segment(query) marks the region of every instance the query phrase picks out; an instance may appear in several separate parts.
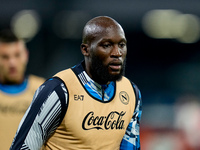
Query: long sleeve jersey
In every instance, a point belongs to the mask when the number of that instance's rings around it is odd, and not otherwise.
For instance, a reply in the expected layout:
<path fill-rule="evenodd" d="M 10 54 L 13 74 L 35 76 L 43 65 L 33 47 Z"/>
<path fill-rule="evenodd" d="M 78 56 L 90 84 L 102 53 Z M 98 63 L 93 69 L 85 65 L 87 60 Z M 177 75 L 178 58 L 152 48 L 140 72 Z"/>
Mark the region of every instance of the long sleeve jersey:
<path fill-rule="evenodd" d="M 67 88 L 64 83 L 59 77 L 54 77 L 49 79 L 40 86 L 35 93 L 33 100 L 20 123 L 16 134 L 12 144 L 10 150 L 17 150 L 15 149 L 26 150 L 30 149 L 33 150 L 40 150 L 42 146 L 50 137 L 55 131 L 62 121 L 64 117 L 67 112 L 68 102 L 68 93 Z M 134 83 L 132 83 L 133 88 L 136 96 L 136 103 L 132 117 L 132 118 L 127 128 L 124 136 L 121 142 L 120 146 L 120 150 L 140 150 L 140 136 L 139 132 L 140 122 L 142 110 L 141 108 L 142 104 L 140 91 Z M 107 85 L 101 85 L 92 80 L 87 74 L 84 69 L 83 63 L 73 66 L 73 70 L 76 70 L 77 76 L 82 84 L 86 90 L 88 92 L 94 97 L 99 100 L 104 101 L 109 101 L 113 97 L 115 89 L 115 81 L 111 82 Z M 77 96 L 73 98 L 81 99 L 82 98 Z"/>

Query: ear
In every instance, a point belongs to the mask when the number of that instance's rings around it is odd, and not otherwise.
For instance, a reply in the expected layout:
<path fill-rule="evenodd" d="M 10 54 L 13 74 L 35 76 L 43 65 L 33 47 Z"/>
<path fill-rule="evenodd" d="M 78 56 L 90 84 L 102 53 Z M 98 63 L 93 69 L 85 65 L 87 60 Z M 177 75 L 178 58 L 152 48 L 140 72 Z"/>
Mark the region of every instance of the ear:
<path fill-rule="evenodd" d="M 81 46 L 81 51 L 84 56 L 89 56 L 89 48 L 88 44 L 86 44 L 82 43 Z"/>

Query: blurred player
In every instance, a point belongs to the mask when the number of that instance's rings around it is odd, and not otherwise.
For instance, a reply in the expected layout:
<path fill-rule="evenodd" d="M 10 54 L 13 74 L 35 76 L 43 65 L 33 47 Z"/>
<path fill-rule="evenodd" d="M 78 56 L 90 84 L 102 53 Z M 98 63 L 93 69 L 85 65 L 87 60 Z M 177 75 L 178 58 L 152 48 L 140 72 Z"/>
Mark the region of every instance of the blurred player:
<path fill-rule="evenodd" d="M 100 150 L 140 150 L 139 124 L 141 115 L 141 96 L 139 90 L 135 84 L 123 76 L 127 51 L 125 34 L 120 24 L 110 17 L 104 16 L 99 16 L 89 21 L 83 29 L 83 40 L 81 46 L 81 50 L 84 57 L 84 61 L 71 68 L 60 72 L 40 86 L 37 91 L 31 104 L 28 111 L 23 118 L 20 124 L 15 138 L 11 146 L 11 150 L 22 149 L 40 150 L 41 147 L 47 150 L 65 150 L 70 149 L 77 150 L 88 149 L 92 150 L 96 149 Z"/>
<path fill-rule="evenodd" d="M 9 149 L 9 148 L 16 133 L 18 125 L 24 114 L 30 104 L 35 91 L 44 81 L 44 79 L 33 75 L 25 76 L 26 67 L 28 62 L 28 52 L 24 42 L 16 37 L 11 30 L 5 29 L 0 31 L 0 149 L 5 150 Z"/>

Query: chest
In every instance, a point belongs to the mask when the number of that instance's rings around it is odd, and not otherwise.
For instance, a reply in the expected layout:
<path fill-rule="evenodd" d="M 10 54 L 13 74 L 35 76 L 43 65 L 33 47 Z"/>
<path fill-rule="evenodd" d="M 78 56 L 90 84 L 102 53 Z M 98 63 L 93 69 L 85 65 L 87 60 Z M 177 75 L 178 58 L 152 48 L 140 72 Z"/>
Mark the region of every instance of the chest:
<path fill-rule="evenodd" d="M 23 115 L 30 104 L 32 100 L 33 94 L 33 92 L 27 89 L 26 91 L 25 89 L 25 91 L 18 94 L 12 94 L 14 95 L 10 94 L 11 95 L 1 92 L 0 93 L 0 111 L 1 113 L 6 115 L 7 114 L 13 114 L 13 115 L 17 114 L 21 114 Z"/>

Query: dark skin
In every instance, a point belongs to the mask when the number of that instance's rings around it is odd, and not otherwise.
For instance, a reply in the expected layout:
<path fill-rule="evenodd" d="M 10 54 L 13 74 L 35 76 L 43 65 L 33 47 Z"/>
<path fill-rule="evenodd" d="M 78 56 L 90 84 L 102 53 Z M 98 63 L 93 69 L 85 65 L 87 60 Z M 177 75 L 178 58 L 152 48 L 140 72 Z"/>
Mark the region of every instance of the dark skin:
<path fill-rule="evenodd" d="M 126 55 L 127 53 L 126 40 L 124 32 L 122 28 L 116 21 L 109 17 L 104 16 L 100 16 L 93 19 L 88 22 L 85 27 L 83 33 L 83 42 L 81 45 L 81 50 L 85 60 L 85 69 L 88 75 L 95 81 L 100 84 L 109 84 L 111 80 L 112 81 L 120 80 L 123 74 L 123 68 L 125 64 Z"/>

